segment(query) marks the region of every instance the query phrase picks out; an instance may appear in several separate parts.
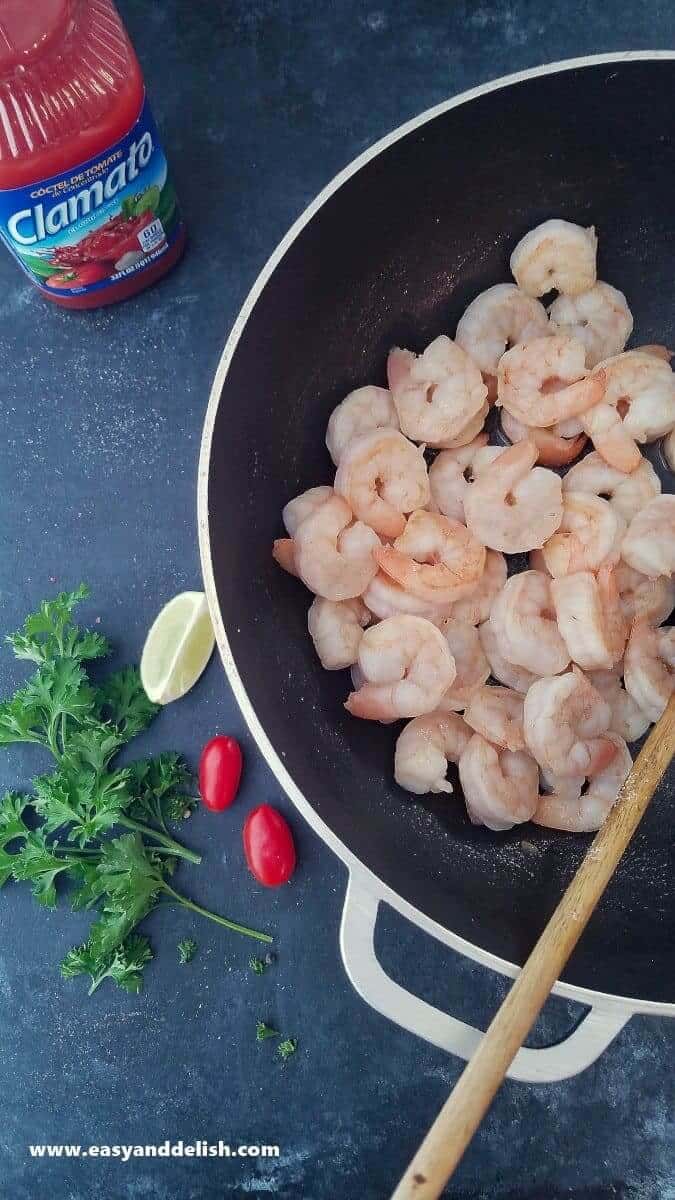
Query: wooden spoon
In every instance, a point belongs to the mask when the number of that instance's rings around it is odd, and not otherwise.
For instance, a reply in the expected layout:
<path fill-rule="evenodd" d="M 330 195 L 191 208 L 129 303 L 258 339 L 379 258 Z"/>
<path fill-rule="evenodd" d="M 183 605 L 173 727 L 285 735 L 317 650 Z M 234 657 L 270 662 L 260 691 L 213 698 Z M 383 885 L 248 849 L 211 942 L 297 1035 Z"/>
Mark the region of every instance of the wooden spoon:
<path fill-rule="evenodd" d="M 519 1050 L 576 945 L 632 837 L 675 751 L 675 693 L 664 713 L 651 732 L 620 791 L 617 800 L 517 978 L 393 1194 L 391 1200 L 436 1200 L 455 1170 Z"/>

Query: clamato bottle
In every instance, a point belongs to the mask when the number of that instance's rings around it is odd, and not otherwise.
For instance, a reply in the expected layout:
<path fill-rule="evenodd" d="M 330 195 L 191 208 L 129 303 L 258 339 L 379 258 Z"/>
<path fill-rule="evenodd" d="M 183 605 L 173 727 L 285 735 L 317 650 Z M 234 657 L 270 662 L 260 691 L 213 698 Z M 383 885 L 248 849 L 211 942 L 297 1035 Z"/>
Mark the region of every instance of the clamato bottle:
<path fill-rule="evenodd" d="M 185 245 L 185 232 L 167 162 L 148 103 L 138 60 L 112 0 L 0 0 L 0 237 L 45 298 L 69 308 L 91 308 L 125 299 L 156 281 L 178 261 Z"/>

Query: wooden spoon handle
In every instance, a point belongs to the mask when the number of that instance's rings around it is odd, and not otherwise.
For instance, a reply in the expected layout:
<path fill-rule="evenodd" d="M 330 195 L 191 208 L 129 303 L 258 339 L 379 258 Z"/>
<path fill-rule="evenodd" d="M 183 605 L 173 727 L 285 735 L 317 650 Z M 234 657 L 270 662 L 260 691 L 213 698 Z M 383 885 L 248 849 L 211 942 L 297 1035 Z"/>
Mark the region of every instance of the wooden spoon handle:
<path fill-rule="evenodd" d="M 593 842 L 525 964 L 393 1194 L 392 1200 L 436 1200 L 454 1171 L 499 1088 L 510 1065 L 524 1041 L 580 937 L 634 833 L 675 751 L 675 694 L 662 717 L 651 732 L 619 794 L 617 801 Z"/>

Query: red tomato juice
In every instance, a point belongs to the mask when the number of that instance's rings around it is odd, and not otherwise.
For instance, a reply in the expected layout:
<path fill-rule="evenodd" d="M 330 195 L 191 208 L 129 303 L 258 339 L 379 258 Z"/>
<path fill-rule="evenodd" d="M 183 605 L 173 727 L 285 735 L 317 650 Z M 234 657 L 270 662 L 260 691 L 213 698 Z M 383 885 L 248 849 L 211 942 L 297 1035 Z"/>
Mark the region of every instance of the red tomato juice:
<path fill-rule="evenodd" d="M 179 259 L 185 246 L 185 229 L 159 137 L 150 111 L 138 60 L 112 0 L 0 0 L 0 237 L 43 295 L 66 308 L 90 308 L 126 299 L 164 275 Z"/>

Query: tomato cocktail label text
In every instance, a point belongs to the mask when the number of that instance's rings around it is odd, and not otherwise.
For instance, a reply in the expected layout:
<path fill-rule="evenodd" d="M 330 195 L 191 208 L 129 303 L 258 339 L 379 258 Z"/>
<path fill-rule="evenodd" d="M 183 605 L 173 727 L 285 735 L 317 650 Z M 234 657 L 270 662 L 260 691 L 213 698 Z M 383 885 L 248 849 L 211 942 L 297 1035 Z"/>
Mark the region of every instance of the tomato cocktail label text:
<path fill-rule="evenodd" d="M 183 233 L 183 225 L 167 164 L 147 99 L 145 99 L 138 119 L 127 135 L 100 155 L 38 184 L 0 191 L 0 235 L 27 274 L 44 289 L 77 294 L 99 290 L 136 273 L 163 256 Z"/>

